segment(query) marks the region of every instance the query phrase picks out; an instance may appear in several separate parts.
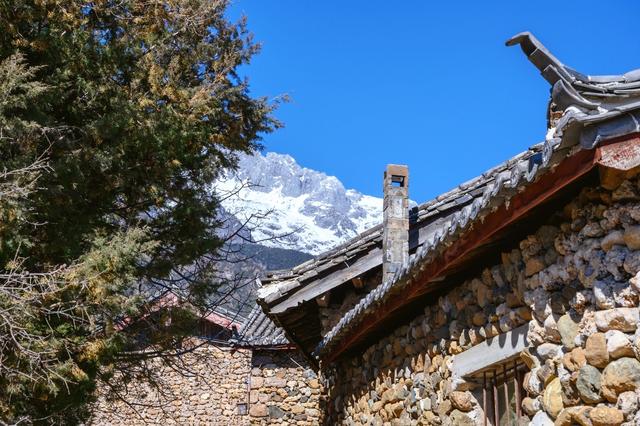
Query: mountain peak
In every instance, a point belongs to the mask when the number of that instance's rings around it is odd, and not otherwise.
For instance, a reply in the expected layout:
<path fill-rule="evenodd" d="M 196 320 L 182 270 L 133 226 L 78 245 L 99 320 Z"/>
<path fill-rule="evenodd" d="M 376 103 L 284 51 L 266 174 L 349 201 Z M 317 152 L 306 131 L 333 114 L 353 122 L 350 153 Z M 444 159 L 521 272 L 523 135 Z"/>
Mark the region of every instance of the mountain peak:
<path fill-rule="evenodd" d="M 353 189 L 346 190 L 338 178 L 299 165 L 291 155 L 269 152 L 265 154 L 248 155 L 242 154 L 239 158 L 239 169 L 216 183 L 216 189 L 224 193 L 239 188 L 238 194 L 223 201 L 223 208 L 241 221 L 256 215 L 266 215 L 252 232 L 252 238 L 258 243 L 273 247 L 293 249 L 313 254 L 318 254 L 346 241 L 381 221 L 382 213 L 382 199 L 362 194 Z M 281 239 L 273 237 L 287 235 Z"/>

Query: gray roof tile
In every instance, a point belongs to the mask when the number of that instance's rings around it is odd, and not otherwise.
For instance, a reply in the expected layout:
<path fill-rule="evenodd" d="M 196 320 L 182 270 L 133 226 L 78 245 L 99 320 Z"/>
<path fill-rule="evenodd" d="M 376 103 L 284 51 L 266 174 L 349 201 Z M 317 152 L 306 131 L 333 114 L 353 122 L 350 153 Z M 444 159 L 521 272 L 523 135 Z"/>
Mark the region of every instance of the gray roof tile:
<path fill-rule="evenodd" d="M 245 323 L 240 331 L 238 336 L 235 340 L 235 344 L 239 346 L 260 347 L 268 347 L 290 345 L 290 343 L 286 337 L 284 331 L 273 322 L 264 312 L 260 306 L 256 305 L 251 312 Z"/>

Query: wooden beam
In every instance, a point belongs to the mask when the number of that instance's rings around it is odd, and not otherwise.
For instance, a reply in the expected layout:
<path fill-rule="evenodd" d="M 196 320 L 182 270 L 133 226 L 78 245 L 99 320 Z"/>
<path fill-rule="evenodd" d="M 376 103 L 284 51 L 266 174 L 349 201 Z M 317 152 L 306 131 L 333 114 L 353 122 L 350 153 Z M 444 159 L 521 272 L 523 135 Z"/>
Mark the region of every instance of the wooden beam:
<path fill-rule="evenodd" d="M 330 302 L 330 298 L 331 292 L 329 291 L 320 296 L 316 297 L 316 301 L 318 305 L 319 306 L 325 308 L 329 306 Z"/>
<path fill-rule="evenodd" d="M 361 257 L 352 264 L 327 276 L 316 281 L 311 285 L 307 286 L 270 309 L 270 314 L 279 314 L 315 298 L 336 287 L 357 277 L 375 267 L 381 265 L 382 254 L 382 250 L 378 247 Z"/>
<path fill-rule="evenodd" d="M 601 185 L 606 189 L 613 190 L 620 186 L 624 180 L 630 179 L 640 174 L 640 137 L 635 137 L 628 140 L 613 144 L 607 145 L 597 148 L 600 156 L 598 161 Z"/>
<path fill-rule="evenodd" d="M 353 278 L 351 281 L 354 287 L 358 289 L 360 289 L 364 287 L 364 281 L 362 277 L 360 276 Z"/>
<path fill-rule="evenodd" d="M 430 278 L 448 274 L 447 270 L 465 261 L 465 256 L 478 247 L 488 242 L 506 228 L 523 217 L 527 213 L 593 169 L 598 159 L 596 150 L 583 150 L 561 162 L 556 168 L 543 175 L 535 182 L 526 187 L 523 191 L 510 198 L 508 205 L 504 203 L 495 211 L 487 215 L 480 226 L 473 227 L 458 237 L 438 258 L 424 266 L 418 276 L 411 279 L 411 281 L 401 293 L 388 300 L 374 312 L 367 315 L 347 335 L 338 347 L 324 357 L 329 364 L 344 352 L 364 339 L 370 333 L 384 324 L 387 319 L 405 305 L 430 291 Z"/>

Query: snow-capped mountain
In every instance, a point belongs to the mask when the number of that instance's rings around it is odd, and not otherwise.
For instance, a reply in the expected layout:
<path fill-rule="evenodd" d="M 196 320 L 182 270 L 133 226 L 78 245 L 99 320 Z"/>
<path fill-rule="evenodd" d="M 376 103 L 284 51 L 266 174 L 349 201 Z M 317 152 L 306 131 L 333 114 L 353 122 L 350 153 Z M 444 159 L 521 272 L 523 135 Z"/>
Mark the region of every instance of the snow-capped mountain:
<path fill-rule="evenodd" d="M 266 246 L 293 249 L 312 254 L 319 254 L 355 236 L 359 233 L 381 222 L 382 214 L 382 199 L 362 194 L 352 189 L 347 190 L 337 178 L 317 171 L 302 167 L 290 156 L 271 152 L 264 155 L 240 155 L 239 170 L 218 181 L 215 186 L 223 200 L 222 204 L 225 211 L 234 216 L 241 222 L 254 217 L 250 235 L 256 243 Z"/>

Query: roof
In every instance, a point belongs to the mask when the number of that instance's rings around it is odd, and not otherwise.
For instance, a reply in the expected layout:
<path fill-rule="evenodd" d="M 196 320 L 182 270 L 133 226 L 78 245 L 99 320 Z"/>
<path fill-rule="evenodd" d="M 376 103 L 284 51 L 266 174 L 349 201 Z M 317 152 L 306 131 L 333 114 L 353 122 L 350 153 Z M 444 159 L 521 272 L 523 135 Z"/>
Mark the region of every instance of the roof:
<path fill-rule="evenodd" d="M 544 79 L 552 85 L 550 107 L 550 127 L 554 126 L 555 117 L 553 113 L 559 116 L 578 109 L 579 113 L 599 117 L 608 112 L 620 112 L 638 107 L 640 102 L 640 69 L 633 70 L 622 75 L 615 75 L 593 76 L 583 74 L 565 65 L 549 52 L 543 44 L 529 32 L 523 32 L 513 37 L 506 42 L 507 46 L 519 45 L 527 57 L 541 73 Z"/>
<path fill-rule="evenodd" d="M 498 209 L 508 205 L 514 196 L 524 190 L 547 172 L 559 166 L 564 160 L 582 150 L 590 150 L 603 141 L 640 131 L 640 71 L 635 71 L 619 76 L 590 76 L 579 73 L 562 64 L 531 33 L 521 33 L 509 40 L 506 45 L 520 44 L 526 55 L 552 85 L 549 109 L 549 127 L 546 140 L 476 178 L 418 207 L 410 229 L 419 236 L 410 237 L 410 245 L 417 249 L 408 262 L 390 279 L 369 292 L 327 333 L 312 351 L 315 358 L 322 358 L 333 351 L 344 350 L 343 340 L 361 326 L 382 306 L 408 286 L 412 285 L 425 265 L 435 261 L 445 250 L 459 240 L 461 236 Z M 313 287 L 320 291 L 329 287 L 318 286 L 320 276 L 327 282 L 326 271 L 347 270 L 357 263 L 348 263 L 375 253 L 381 264 L 381 254 L 376 252 L 381 244 L 381 226 L 377 226 L 341 246 L 287 271 L 273 273 L 262 282 L 272 283 L 259 291 L 260 301 L 273 317 L 285 308 L 293 309 L 314 295 Z M 441 277 L 433 276 L 429 280 L 436 281 Z M 343 272 L 334 274 L 346 277 Z M 306 293 L 306 299 L 299 296 Z"/>
<path fill-rule="evenodd" d="M 258 295 L 262 301 L 270 304 L 285 298 L 284 307 L 292 307 L 315 296 L 311 290 L 303 291 L 307 287 L 316 286 L 323 274 L 329 275 L 334 270 L 348 267 L 355 277 L 366 271 L 382 264 L 382 223 L 360 234 L 352 239 L 289 270 L 271 271 L 261 280 L 263 287 L 259 289 Z M 519 170 L 530 168 L 530 163 L 535 164 L 541 160 L 544 144 L 540 143 L 534 146 L 499 165 L 443 194 L 412 209 L 410 231 L 410 250 L 417 249 L 442 228 L 448 226 L 454 213 L 468 205 L 485 193 L 487 186 L 496 182 L 510 179 L 512 174 L 517 174 Z M 299 298 L 286 300 L 294 293 Z M 363 266 L 359 268 L 358 259 Z M 372 261 L 363 261 L 369 257 Z M 345 279 L 344 275 L 338 279 Z M 278 308 L 273 312 L 280 312 Z"/>
<path fill-rule="evenodd" d="M 284 330 L 276 325 L 264 312 L 261 307 L 256 305 L 251 312 L 235 341 L 238 346 L 251 347 L 262 347 L 289 346 L 291 345 L 285 335 Z"/>
<path fill-rule="evenodd" d="M 191 311 L 195 313 L 203 320 L 211 323 L 223 328 L 231 330 L 235 328 L 239 328 L 246 320 L 239 312 L 232 312 L 221 306 L 216 306 L 212 308 L 210 312 L 201 313 L 191 304 L 183 300 L 178 296 L 171 292 L 165 292 L 148 303 L 145 307 L 145 311 L 140 317 L 124 317 L 117 326 L 118 329 L 122 329 L 149 316 L 153 313 L 166 309 L 175 308 L 183 308 Z"/>
<path fill-rule="evenodd" d="M 522 33 L 508 41 L 507 46 L 520 43 L 528 57 L 554 86 L 552 90 L 552 108 L 573 108 L 556 121 L 557 127 L 551 128 L 543 147 L 542 156 L 537 158 L 522 156 L 510 169 L 508 179 L 496 179 L 485 187 L 482 195 L 476 197 L 472 203 L 454 214 L 450 223 L 446 225 L 419 249 L 416 256 L 391 279 L 371 292 L 352 308 L 324 338 L 315 351 L 316 356 L 326 352 L 334 345 L 369 312 L 410 282 L 412 273 L 420 264 L 433 260 L 450 241 L 456 238 L 474 222 L 483 217 L 498 205 L 507 201 L 513 193 L 532 182 L 540 175 L 554 166 L 567 156 L 566 149 L 573 141 L 563 138 L 565 131 L 573 124 L 591 125 L 619 117 L 624 117 L 608 127 L 597 126 L 582 132 L 580 140 L 582 148 L 594 148 L 600 141 L 640 131 L 638 113 L 622 116 L 626 112 L 640 107 L 640 102 L 634 102 L 633 96 L 640 96 L 640 84 L 636 84 L 637 90 L 618 93 L 630 87 L 627 81 L 637 81 L 640 77 L 640 71 L 634 71 L 623 76 L 591 77 L 580 74 L 563 65 L 549 53 L 539 41 L 529 33 Z M 582 108 L 578 109 L 575 104 L 566 103 L 574 98 Z M 601 100 L 591 101 L 592 96 Z"/>

